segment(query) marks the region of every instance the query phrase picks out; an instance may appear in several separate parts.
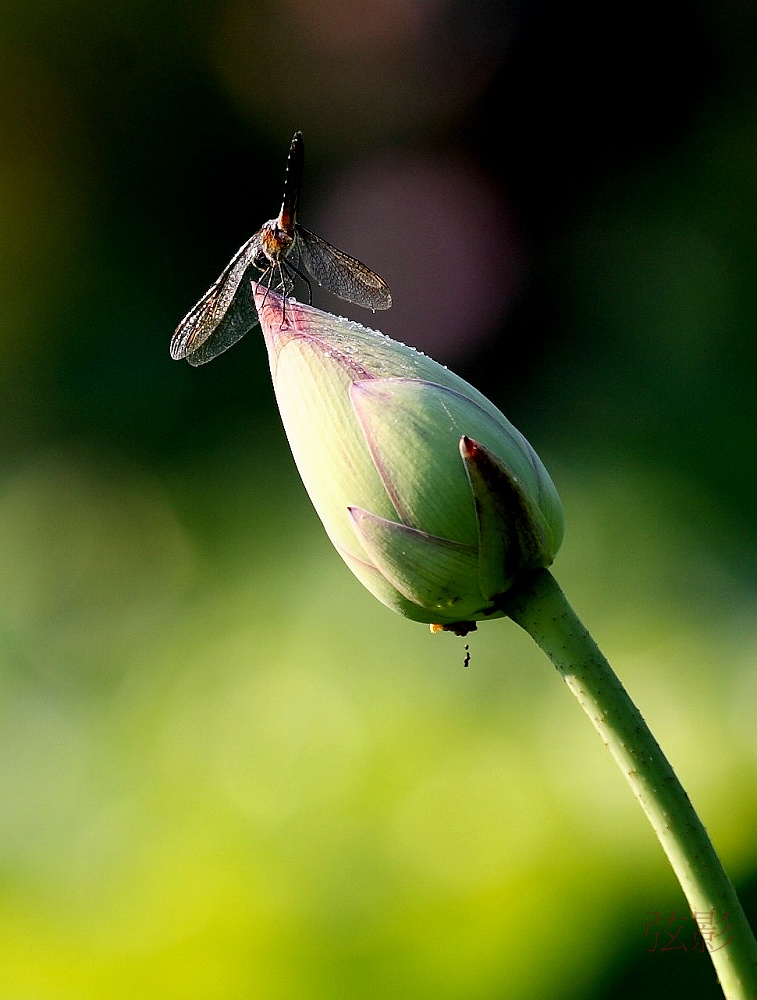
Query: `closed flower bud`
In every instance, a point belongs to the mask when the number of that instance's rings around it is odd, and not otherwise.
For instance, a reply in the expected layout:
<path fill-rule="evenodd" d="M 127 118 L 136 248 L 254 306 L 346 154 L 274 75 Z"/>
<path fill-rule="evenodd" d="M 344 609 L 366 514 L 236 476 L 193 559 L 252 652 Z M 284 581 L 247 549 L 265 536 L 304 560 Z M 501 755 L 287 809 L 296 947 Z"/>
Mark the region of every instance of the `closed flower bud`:
<path fill-rule="evenodd" d="M 551 565 L 564 535 L 562 506 L 550 476 L 527 441 L 481 393 L 437 362 L 374 331 L 289 299 L 285 302 L 272 291 L 256 285 L 255 296 L 268 351 L 275 392 L 284 427 L 302 480 L 334 546 L 358 579 L 385 605 L 413 620 L 464 633 L 478 620 L 502 616 L 505 597 L 522 571 Z"/>

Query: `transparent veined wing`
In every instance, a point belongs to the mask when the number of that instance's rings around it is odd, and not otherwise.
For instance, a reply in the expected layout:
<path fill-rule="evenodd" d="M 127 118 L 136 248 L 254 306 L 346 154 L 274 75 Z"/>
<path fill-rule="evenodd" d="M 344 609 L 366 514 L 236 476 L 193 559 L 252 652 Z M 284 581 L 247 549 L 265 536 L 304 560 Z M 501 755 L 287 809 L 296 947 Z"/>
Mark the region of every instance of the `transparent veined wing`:
<path fill-rule="evenodd" d="M 392 302 L 390 290 L 385 281 L 360 261 L 338 249 L 297 223 L 295 227 L 297 249 L 301 262 L 320 285 L 346 301 L 374 310 L 390 308 Z"/>
<path fill-rule="evenodd" d="M 195 367 L 211 361 L 236 343 L 260 321 L 255 304 L 252 288 L 253 277 L 248 274 L 243 278 L 231 306 L 224 317 L 211 334 L 194 352 L 186 355 L 186 360 Z M 272 280 L 274 270 L 270 268 L 260 277 L 260 283 L 274 288 L 286 297 L 292 292 L 293 282 L 288 276 L 284 276 L 274 284 Z"/>
<path fill-rule="evenodd" d="M 203 340 L 196 349 L 186 354 L 186 360 L 195 367 L 211 361 L 236 343 L 252 329 L 259 321 L 252 293 L 252 277 L 248 275 L 243 277 L 230 306 L 221 320 L 215 327 L 207 338 Z"/>
<path fill-rule="evenodd" d="M 187 314 L 175 330 L 170 343 L 170 356 L 176 360 L 186 358 L 195 365 L 205 363 L 225 350 L 247 333 L 258 322 L 257 313 L 252 302 L 249 278 L 244 277 L 252 266 L 258 248 L 257 233 L 240 248 L 217 280 Z M 201 355 L 199 350 L 207 344 Z"/>

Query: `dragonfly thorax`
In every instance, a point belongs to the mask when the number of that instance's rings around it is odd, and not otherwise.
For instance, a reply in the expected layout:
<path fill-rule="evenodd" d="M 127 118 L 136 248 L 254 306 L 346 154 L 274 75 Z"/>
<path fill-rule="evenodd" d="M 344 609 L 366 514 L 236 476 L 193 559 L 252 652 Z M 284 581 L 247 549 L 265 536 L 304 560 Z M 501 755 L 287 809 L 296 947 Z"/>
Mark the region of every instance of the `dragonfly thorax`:
<path fill-rule="evenodd" d="M 264 224 L 259 233 L 258 245 L 253 262 L 259 270 L 266 270 L 274 263 L 278 262 L 289 253 L 294 241 L 294 236 L 279 226 L 278 219 L 273 219 Z"/>

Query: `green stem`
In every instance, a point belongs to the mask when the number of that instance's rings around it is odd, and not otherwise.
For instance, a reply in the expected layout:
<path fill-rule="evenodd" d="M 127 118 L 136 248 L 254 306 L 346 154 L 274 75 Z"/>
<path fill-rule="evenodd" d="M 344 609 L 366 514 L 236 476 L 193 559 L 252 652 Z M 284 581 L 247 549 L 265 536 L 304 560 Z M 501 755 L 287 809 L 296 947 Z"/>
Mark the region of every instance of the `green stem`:
<path fill-rule="evenodd" d="M 681 885 L 695 919 L 713 916 L 713 924 L 722 937 L 712 937 L 710 954 L 725 996 L 729 1000 L 757 1000 L 757 945 L 739 901 L 704 828 L 687 795 L 641 715 L 548 570 L 538 570 L 526 577 L 506 607 L 507 614 L 528 633 L 556 666 L 618 764 L 651 823 Z"/>

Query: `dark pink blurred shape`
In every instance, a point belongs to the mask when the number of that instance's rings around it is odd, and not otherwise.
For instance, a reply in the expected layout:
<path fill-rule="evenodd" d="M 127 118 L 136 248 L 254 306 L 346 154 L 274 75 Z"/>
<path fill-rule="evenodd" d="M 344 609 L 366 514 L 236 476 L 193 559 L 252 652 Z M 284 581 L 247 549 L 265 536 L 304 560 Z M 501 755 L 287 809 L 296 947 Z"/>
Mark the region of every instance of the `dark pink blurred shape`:
<path fill-rule="evenodd" d="M 523 256 L 503 192 L 465 160 L 419 156 L 387 160 L 354 170 L 332 189 L 320 206 L 303 215 L 303 222 L 380 273 L 389 282 L 394 302 L 389 312 L 355 318 L 448 363 L 475 350 L 483 339 L 496 333 L 512 304 L 523 265 Z M 318 297 L 316 302 L 336 312 L 334 302 Z"/>

